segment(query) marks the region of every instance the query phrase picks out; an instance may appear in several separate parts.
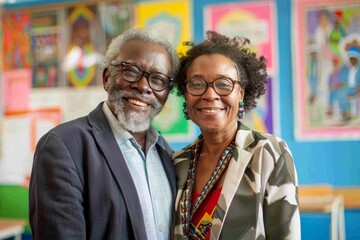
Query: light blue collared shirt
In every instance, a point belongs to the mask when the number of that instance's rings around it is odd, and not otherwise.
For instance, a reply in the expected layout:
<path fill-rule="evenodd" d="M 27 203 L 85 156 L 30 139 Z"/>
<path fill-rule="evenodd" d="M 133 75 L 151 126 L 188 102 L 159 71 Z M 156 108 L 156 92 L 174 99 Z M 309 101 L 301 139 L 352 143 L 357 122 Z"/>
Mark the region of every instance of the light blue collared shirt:
<path fill-rule="evenodd" d="M 165 149 L 162 139 L 157 131 L 151 127 L 147 132 L 146 137 L 146 143 L 147 155 L 142 151 L 140 146 L 129 132 L 118 123 L 117 119 L 111 111 L 106 102 L 103 105 L 103 110 L 115 137 L 118 145 L 123 155 L 135 185 L 141 205 L 141 209 L 144 217 L 146 232 L 148 239 L 166 240 L 170 238 L 170 234 L 172 210 L 172 196 L 170 186 L 162 163 L 156 148 L 156 143 Z"/>

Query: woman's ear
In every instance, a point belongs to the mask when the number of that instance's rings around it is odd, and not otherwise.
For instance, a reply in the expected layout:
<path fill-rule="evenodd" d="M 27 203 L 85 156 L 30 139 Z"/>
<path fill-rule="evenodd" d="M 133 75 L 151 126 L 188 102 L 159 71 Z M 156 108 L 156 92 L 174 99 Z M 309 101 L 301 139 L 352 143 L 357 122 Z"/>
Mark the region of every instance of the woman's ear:
<path fill-rule="evenodd" d="M 105 91 L 108 91 L 109 86 L 110 82 L 110 72 L 108 68 L 105 68 L 103 71 L 102 75 L 103 81 L 103 86 Z"/>
<path fill-rule="evenodd" d="M 240 101 L 243 102 L 245 97 L 245 91 L 240 85 Z"/>

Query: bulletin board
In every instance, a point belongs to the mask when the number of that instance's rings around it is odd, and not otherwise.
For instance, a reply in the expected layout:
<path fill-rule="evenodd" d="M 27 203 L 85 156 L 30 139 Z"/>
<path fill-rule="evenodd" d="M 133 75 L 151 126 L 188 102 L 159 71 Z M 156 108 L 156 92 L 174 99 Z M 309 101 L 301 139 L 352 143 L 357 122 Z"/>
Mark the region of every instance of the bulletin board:
<path fill-rule="evenodd" d="M 356 89 L 360 89 L 360 4 L 353 1 L 345 0 L 318 1 L 310 0 L 299 0 L 294 3 L 294 20 L 293 37 L 294 41 L 293 50 L 294 75 L 293 80 L 294 92 L 295 136 L 297 140 L 306 141 L 324 141 L 360 140 L 360 92 Z M 357 66 L 351 66 L 350 57 L 356 57 L 358 62 Z"/>
<path fill-rule="evenodd" d="M 0 118 L 0 183 L 27 187 L 36 143 L 43 134 L 58 124 L 86 115 L 102 101 L 108 99 L 102 85 L 101 70 L 102 61 L 107 45 L 113 37 L 133 25 L 133 5 L 115 1 L 109 2 L 93 3 L 76 3 L 50 6 L 45 9 L 26 7 L 28 8 L 10 9 L 2 14 L 2 39 L 1 57 L 2 69 L 0 89 L 1 93 Z"/>
<path fill-rule="evenodd" d="M 248 47 L 257 54 L 257 56 L 263 55 L 267 60 L 267 71 L 269 76 L 265 95 L 260 98 L 256 108 L 247 113 L 242 121 L 251 128 L 262 132 L 266 132 L 278 134 L 280 133 L 278 110 L 278 86 L 277 45 L 276 14 L 273 1 L 248 1 L 250 2 L 233 3 L 211 4 L 204 7 L 204 31 L 213 30 L 230 37 L 238 36 L 248 38 L 251 43 Z"/>

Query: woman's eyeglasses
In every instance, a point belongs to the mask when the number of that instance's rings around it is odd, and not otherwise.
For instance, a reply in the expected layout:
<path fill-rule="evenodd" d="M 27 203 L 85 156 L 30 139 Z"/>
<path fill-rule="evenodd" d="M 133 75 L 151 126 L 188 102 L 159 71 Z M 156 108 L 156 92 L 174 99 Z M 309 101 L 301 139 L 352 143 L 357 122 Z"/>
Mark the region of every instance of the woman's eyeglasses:
<path fill-rule="evenodd" d="M 236 83 L 240 84 L 239 81 L 236 81 L 229 78 L 223 77 L 218 78 L 213 81 L 209 83 L 204 79 L 200 77 L 194 77 L 185 81 L 186 85 L 186 90 L 191 94 L 196 96 L 200 96 L 204 94 L 207 90 L 210 85 L 218 95 L 223 96 L 229 95 L 233 90 Z"/>

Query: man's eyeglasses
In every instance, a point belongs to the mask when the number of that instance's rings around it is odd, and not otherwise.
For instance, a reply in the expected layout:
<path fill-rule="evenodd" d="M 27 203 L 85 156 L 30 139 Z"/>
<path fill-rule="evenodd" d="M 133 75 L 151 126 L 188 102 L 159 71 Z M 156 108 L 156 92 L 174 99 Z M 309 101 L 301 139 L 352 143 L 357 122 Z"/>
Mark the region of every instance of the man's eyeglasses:
<path fill-rule="evenodd" d="M 185 81 L 186 85 L 186 88 L 189 93 L 196 96 L 200 96 L 204 94 L 207 90 L 210 85 L 218 95 L 223 96 L 229 95 L 233 90 L 236 83 L 240 84 L 239 81 L 236 81 L 229 78 L 223 77 L 218 78 L 213 81 L 209 83 L 204 79 L 200 77 L 195 77 L 189 79 Z"/>
<path fill-rule="evenodd" d="M 135 64 L 123 61 L 113 61 L 112 60 L 111 65 L 115 67 L 121 67 L 122 75 L 125 80 L 132 83 L 138 82 L 144 75 L 146 78 L 150 88 L 155 91 L 159 92 L 165 90 L 170 84 L 174 79 L 172 77 L 160 72 L 149 72 L 145 71 L 140 67 Z"/>

